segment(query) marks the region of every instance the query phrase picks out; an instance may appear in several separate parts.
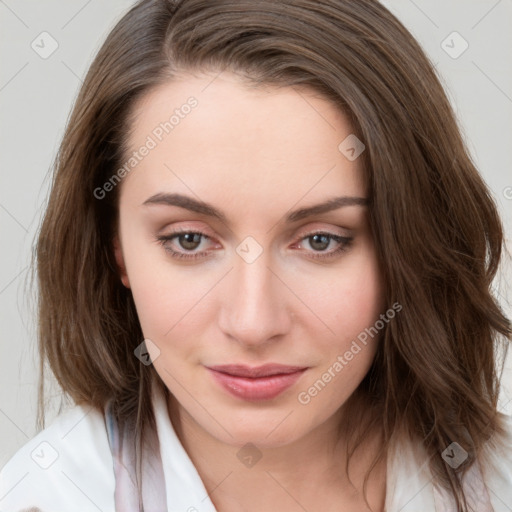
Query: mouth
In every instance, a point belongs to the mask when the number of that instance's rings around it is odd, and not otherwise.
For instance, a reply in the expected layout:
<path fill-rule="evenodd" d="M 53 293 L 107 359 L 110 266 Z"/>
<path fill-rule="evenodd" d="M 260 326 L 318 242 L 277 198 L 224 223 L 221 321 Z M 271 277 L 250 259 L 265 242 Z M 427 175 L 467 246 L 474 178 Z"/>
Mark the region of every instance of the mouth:
<path fill-rule="evenodd" d="M 226 391 L 237 398 L 248 401 L 254 401 L 269 400 L 275 398 L 296 383 L 297 381 L 308 368 L 304 367 L 292 366 L 276 364 L 268 364 L 258 367 L 251 367 L 243 365 L 222 365 L 207 367 L 216 382 Z"/>

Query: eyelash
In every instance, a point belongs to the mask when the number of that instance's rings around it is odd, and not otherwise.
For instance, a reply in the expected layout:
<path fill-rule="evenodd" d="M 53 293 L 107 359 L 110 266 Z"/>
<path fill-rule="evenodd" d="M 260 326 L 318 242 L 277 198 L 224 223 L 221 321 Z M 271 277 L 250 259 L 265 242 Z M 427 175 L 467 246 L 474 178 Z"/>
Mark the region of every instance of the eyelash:
<path fill-rule="evenodd" d="M 179 230 L 170 234 L 158 236 L 157 241 L 163 246 L 164 250 L 170 254 L 172 258 L 183 260 L 194 260 L 205 257 L 208 253 L 207 251 L 196 253 L 183 253 L 170 248 L 167 244 L 169 242 L 183 234 L 200 235 L 207 240 L 212 238 L 207 235 L 199 231 L 187 230 Z M 316 231 L 301 237 L 299 241 L 303 241 L 316 235 L 323 235 L 340 244 L 339 247 L 334 250 L 329 252 L 317 251 L 309 256 L 308 257 L 312 259 L 321 259 L 326 260 L 334 257 L 342 253 L 348 249 L 353 241 L 353 237 L 345 237 L 343 236 L 321 231 Z"/>

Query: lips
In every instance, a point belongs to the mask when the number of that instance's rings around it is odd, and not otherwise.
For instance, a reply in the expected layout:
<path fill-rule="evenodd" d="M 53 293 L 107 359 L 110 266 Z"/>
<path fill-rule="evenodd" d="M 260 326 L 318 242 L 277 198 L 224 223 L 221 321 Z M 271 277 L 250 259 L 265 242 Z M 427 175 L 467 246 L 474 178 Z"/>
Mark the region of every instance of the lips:
<path fill-rule="evenodd" d="M 210 369 L 233 376 L 238 377 L 255 378 L 289 374 L 305 369 L 305 367 L 291 366 L 276 364 L 268 364 L 258 367 L 251 367 L 243 365 L 221 365 L 209 367 Z"/>
<path fill-rule="evenodd" d="M 267 364 L 259 367 L 251 367 L 243 365 L 220 365 L 207 367 L 216 382 L 232 395 L 240 399 L 250 401 L 269 400 L 276 397 L 294 384 L 302 375 L 307 369 L 307 367 L 303 367 L 274 364 Z"/>

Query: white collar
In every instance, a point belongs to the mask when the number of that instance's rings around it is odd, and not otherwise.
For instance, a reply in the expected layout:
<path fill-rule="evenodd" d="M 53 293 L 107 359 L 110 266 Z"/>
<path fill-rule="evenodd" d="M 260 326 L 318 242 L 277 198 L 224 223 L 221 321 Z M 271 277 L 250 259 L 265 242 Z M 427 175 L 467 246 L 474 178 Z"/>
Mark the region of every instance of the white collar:
<path fill-rule="evenodd" d="M 167 403 L 161 390 L 155 391 L 153 397 L 154 410 L 158 436 L 160 443 L 160 450 L 165 480 L 167 499 L 168 512 L 217 512 L 195 467 L 180 441 L 169 418 Z"/>

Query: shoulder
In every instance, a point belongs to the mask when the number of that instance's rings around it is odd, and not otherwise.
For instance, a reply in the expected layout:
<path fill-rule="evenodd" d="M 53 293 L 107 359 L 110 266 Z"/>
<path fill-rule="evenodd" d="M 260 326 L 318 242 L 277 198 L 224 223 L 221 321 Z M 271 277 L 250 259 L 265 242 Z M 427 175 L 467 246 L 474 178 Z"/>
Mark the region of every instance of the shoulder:
<path fill-rule="evenodd" d="M 16 512 L 36 507 L 43 512 L 68 512 L 72 509 L 82 511 L 113 510 L 115 481 L 111 454 L 104 417 L 99 410 L 86 406 L 75 406 L 57 417 L 50 426 L 42 431 L 19 450 L 0 471 L 0 511 Z"/>
<path fill-rule="evenodd" d="M 418 510 L 451 510 L 447 504 L 453 506 L 451 498 L 439 487 L 434 485 L 429 463 L 429 457 L 422 443 L 403 436 L 396 436 L 388 457 L 388 473 L 386 503 L 386 511 L 416 512 Z M 475 510 L 494 510 L 494 512 L 510 512 L 509 504 L 512 503 L 512 417 L 500 413 L 500 422 L 503 428 L 503 434 L 497 433 L 485 443 L 477 463 L 473 465 L 464 478 L 464 488 L 470 502 L 480 504 Z"/>
<path fill-rule="evenodd" d="M 493 507 L 496 512 L 509 511 L 508 505 L 512 502 L 512 417 L 504 414 L 500 414 L 500 419 L 504 432 L 503 434 L 495 434 L 492 439 L 487 442 L 482 454 L 480 464 L 483 477 Z"/>

